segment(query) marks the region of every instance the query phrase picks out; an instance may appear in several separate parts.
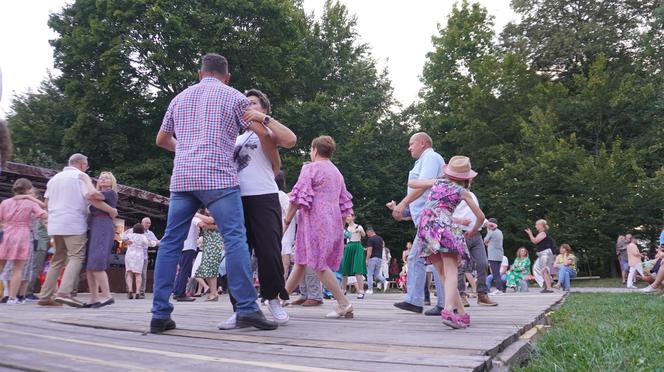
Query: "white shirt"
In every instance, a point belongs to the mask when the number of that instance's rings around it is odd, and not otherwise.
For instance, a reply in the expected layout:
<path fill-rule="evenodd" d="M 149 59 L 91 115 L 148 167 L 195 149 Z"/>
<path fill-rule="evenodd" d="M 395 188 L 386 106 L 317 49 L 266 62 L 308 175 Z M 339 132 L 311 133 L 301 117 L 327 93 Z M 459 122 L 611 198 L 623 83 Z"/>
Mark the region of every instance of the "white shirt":
<path fill-rule="evenodd" d="M 509 270 L 509 262 L 507 257 L 503 255 L 502 260 L 500 270 L 501 275 L 505 273 Z"/>
<path fill-rule="evenodd" d="M 274 194 L 279 191 L 274 179 L 275 177 L 271 161 L 264 153 L 258 136 L 252 131 L 247 131 L 236 138 L 235 151 L 239 154 L 235 160 L 237 168 L 241 194 L 243 196 Z"/>
<path fill-rule="evenodd" d="M 202 221 L 197 217 L 193 217 L 188 234 L 183 247 L 183 251 L 190 250 L 197 250 L 197 241 L 199 237 L 200 231 L 198 224 Z"/>
<path fill-rule="evenodd" d="M 153 232 L 149 230 L 145 230 L 143 234 L 147 239 L 148 241 L 148 247 L 156 247 L 159 241 L 158 240 Z M 125 234 L 134 233 L 133 228 L 131 228 L 125 232 Z M 147 248 L 145 251 L 144 259 L 148 258 L 147 252 Z"/>
<path fill-rule="evenodd" d="M 467 219 L 471 221 L 468 225 L 460 225 L 463 231 L 467 231 L 472 229 L 476 222 L 477 218 L 468 205 L 465 200 L 462 200 L 457 206 L 453 214 L 453 218 L 458 219 Z M 478 200 L 474 193 L 468 190 L 467 190 L 477 205 L 479 206 Z"/>
<path fill-rule="evenodd" d="M 87 191 L 85 184 L 79 179 L 79 175 L 83 173 L 78 168 L 67 166 L 63 170 L 48 181 L 46 191 L 44 196 L 48 199 L 48 234 L 52 236 L 57 235 L 81 235 L 86 233 L 88 228 L 87 218 L 89 205 L 85 195 Z"/>
<path fill-rule="evenodd" d="M 351 233 L 352 234 L 349 240 L 351 242 L 360 242 L 362 237 L 365 233 L 364 228 L 360 225 L 355 225 L 355 226 L 352 230 L 350 226 L 346 227 Z"/>
<path fill-rule="evenodd" d="M 429 148 L 423 152 L 415 163 L 413 168 L 409 173 L 408 180 L 421 180 L 432 179 L 440 177 L 443 171 L 442 167 L 445 163 L 443 158 L 431 148 Z M 417 227 L 419 220 L 419 214 L 423 211 L 430 189 L 429 189 L 410 204 L 409 208 L 412 219 Z M 414 191 L 409 187 L 407 189 L 407 193 Z"/>
<path fill-rule="evenodd" d="M 284 233 L 281 240 L 282 248 L 289 248 L 293 246 L 295 240 L 295 236 L 296 230 L 295 231 L 296 222 L 296 218 L 293 218 L 288 228 Z M 290 201 L 288 196 L 284 191 L 279 190 L 278 192 L 281 210 L 282 210 L 282 220 L 284 220 L 288 211 L 290 205 Z"/>

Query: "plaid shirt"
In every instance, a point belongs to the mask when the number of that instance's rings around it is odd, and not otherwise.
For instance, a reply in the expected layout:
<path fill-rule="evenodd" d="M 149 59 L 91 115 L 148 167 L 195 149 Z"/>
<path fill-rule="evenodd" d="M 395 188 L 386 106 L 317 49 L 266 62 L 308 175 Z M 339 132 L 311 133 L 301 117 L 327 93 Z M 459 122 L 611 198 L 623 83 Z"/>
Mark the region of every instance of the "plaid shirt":
<path fill-rule="evenodd" d="M 233 158 L 234 147 L 240 128 L 247 128 L 251 123 L 242 119 L 242 115 L 251 103 L 242 93 L 214 78 L 208 77 L 180 93 L 171 101 L 160 128 L 163 132 L 174 133 L 177 139 L 173 172 L 170 185 L 171 192 L 220 189 L 238 186 L 237 170 Z"/>

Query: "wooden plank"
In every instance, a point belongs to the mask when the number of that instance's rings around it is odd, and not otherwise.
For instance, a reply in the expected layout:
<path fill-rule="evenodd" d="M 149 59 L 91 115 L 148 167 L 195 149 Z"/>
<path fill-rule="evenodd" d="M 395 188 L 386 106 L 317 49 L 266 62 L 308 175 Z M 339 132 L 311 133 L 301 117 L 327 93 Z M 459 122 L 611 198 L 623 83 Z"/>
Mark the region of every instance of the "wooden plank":
<path fill-rule="evenodd" d="M 198 301 L 191 303 L 177 303 L 173 316 L 179 328 L 164 335 L 141 335 L 149 325 L 151 300 L 130 300 L 118 295 L 115 306 L 99 309 L 45 308 L 29 305 L 4 307 L 7 311 L 1 321 L 0 333 L 14 332 L 9 338 L 12 358 L 0 358 L 8 363 L 22 363 L 25 367 L 41 369 L 60 357 L 71 362 L 72 370 L 80 370 L 85 361 L 77 360 L 76 355 L 93 358 L 88 364 L 95 365 L 95 372 L 115 367 L 104 363 L 113 363 L 118 352 L 142 363 L 132 365 L 139 369 L 146 362 L 161 369 L 209 369 L 212 363 L 223 363 L 234 370 L 335 369 L 371 371 L 399 371 L 452 369 L 457 370 L 486 370 L 490 365 L 492 356 L 516 340 L 565 295 L 561 292 L 547 294 L 531 293 L 504 294 L 493 298 L 501 305 L 494 307 L 471 306 L 472 327 L 464 330 L 452 330 L 442 325 L 439 317 L 429 317 L 396 309 L 392 304 L 402 298 L 399 294 L 375 294 L 362 301 L 353 301 L 356 312 L 356 319 L 328 320 L 323 317 L 335 303 L 327 300 L 324 306 L 311 308 L 296 306 L 286 308 L 292 318 L 289 324 L 269 332 L 250 329 L 218 331 L 215 324 L 231 315 L 231 308 L 226 296 L 218 303 Z M 56 348 L 48 347 L 56 339 L 60 340 Z M 21 360 L 21 355 L 31 355 L 35 358 Z M 61 370 L 59 363 L 57 368 L 45 368 L 49 370 Z"/>

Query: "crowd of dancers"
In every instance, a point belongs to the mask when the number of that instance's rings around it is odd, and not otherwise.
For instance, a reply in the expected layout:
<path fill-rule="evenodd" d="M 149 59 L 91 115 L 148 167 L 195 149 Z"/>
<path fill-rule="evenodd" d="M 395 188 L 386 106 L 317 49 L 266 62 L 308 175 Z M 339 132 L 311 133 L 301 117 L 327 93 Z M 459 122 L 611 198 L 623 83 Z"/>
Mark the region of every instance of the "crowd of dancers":
<path fill-rule="evenodd" d="M 149 230 L 150 220 L 143 220 L 121 235 L 128 249 L 125 257 L 126 283 L 130 300 L 144 298 L 149 247 L 159 246 L 154 273 L 151 333 L 159 333 L 176 328 L 171 300 L 192 301 L 186 289 L 190 276 L 195 278 L 207 295 L 206 301 L 217 301 L 218 276 L 224 277 L 234 313 L 216 326 L 223 330 L 246 327 L 271 330 L 288 323 L 290 317 L 284 306 L 297 286 L 303 295 L 292 303 L 313 306 L 321 305 L 323 286 L 337 302 L 326 318 L 353 318 L 355 310 L 346 293 L 347 279 L 354 276 L 358 300 L 373 292 L 374 279 L 386 290 L 387 280 L 381 273 L 386 243 L 370 228 L 366 230 L 354 221 L 352 195 L 347 191 L 343 176 L 331 160 L 337 145 L 331 136 L 319 136 L 311 142 L 309 157 L 290 193 L 286 194 L 278 147 L 292 148 L 298 139 L 290 129 L 271 116 L 270 99 L 256 88 L 242 93 L 228 85 L 230 75 L 227 60 L 218 54 L 206 54 L 202 59 L 198 83 L 185 89 L 170 102 L 155 142 L 158 146 L 175 153 L 170 189 L 171 193 L 166 229 L 161 241 Z M 526 248 L 519 249 L 511 271 L 502 250 L 502 234 L 495 219 L 486 219 L 470 186 L 477 175 L 468 156 L 454 156 L 446 163 L 426 133 L 419 132 L 411 137 L 407 148 L 416 161 L 408 176 L 407 193 L 400 202 L 391 201 L 386 204 L 395 220 L 413 222 L 418 232 L 405 258 L 404 279 L 405 299 L 393 305 L 402 310 L 422 313 L 428 291 L 427 264 L 435 282 L 438 303 L 424 314 L 441 316 L 443 323 L 456 330 L 471 326 L 466 280 L 472 270 L 476 271 L 477 305 L 497 306 L 488 294 L 493 280 L 498 292 L 526 286 L 531 263 Z M 23 269 L 31 253 L 30 225 L 42 221 L 56 248 L 37 304 L 45 306 L 102 307 L 114 304 L 106 272 L 115 234 L 113 220 L 117 215 L 117 182 L 111 172 L 101 172 L 95 187 L 87 174 L 88 158 L 74 153 L 66 167 L 49 181 L 43 201 L 37 198 L 29 181 L 21 178 L 14 186 L 15 196 L 0 203 L 0 219 L 4 225 L 4 238 L 0 246 L 0 272 L 7 261 L 13 264 L 8 303 L 20 303 L 18 296 L 25 277 Z M 576 260 L 569 246 L 562 244 L 559 256 L 545 220 L 536 222 L 536 232 L 525 230 L 538 252 L 533 274 L 545 293 L 552 292 L 551 268 L 559 269 L 558 286 L 569 290 L 569 280 L 576 275 Z M 91 296 L 87 304 L 72 297 L 81 268 L 85 269 Z M 273 318 L 267 319 L 258 305 L 251 259 L 255 257 L 260 295 Z M 368 234 L 367 253 L 360 240 Z M 364 274 L 368 279 L 368 294 L 364 289 Z M 341 285 L 335 273 L 342 273 Z M 484 239 L 479 232 L 488 229 Z M 59 287 L 57 280 L 64 267 Z"/>

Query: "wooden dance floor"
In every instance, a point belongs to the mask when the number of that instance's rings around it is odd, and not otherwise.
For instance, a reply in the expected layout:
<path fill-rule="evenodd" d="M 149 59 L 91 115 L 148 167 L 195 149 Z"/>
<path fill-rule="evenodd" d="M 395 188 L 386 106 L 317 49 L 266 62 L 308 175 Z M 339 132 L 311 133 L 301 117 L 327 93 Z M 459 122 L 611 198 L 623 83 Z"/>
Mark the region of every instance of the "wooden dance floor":
<path fill-rule="evenodd" d="M 215 325 L 232 314 L 228 296 L 221 296 L 219 302 L 176 303 L 173 318 L 179 328 L 160 335 L 146 334 L 150 318 L 151 300 L 129 300 L 122 294 L 116 294 L 116 304 L 102 309 L 44 308 L 35 304 L 13 305 L 0 304 L 0 370 L 59 371 L 103 371 L 118 370 L 141 371 L 177 370 L 184 371 L 401 371 L 488 370 L 495 366 L 501 352 L 518 341 L 524 333 L 532 333 L 536 324 L 540 324 L 549 310 L 564 298 L 563 293 L 544 294 L 529 292 L 491 297 L 499 303 L 499 307 L 479 307 L 471 300 L 472 327 L 464 330 L 452 330 L 442 325 L 439 317 L 429 317 L 396 309 L 391 305 L 402 298 L 401 294 L 375 294 L 363 300 L 352 299 L 355 309 L 355 319 L 326 320 L 323 315 L 332 310 L 333 301 L 326 301 L 323 306 L 310 308 L 288 307 L 291 322 L 275 331 L 260 331 L 253 329 L 218 331 Z M 79 299 L 87 299 L 84 293 Z"/>

